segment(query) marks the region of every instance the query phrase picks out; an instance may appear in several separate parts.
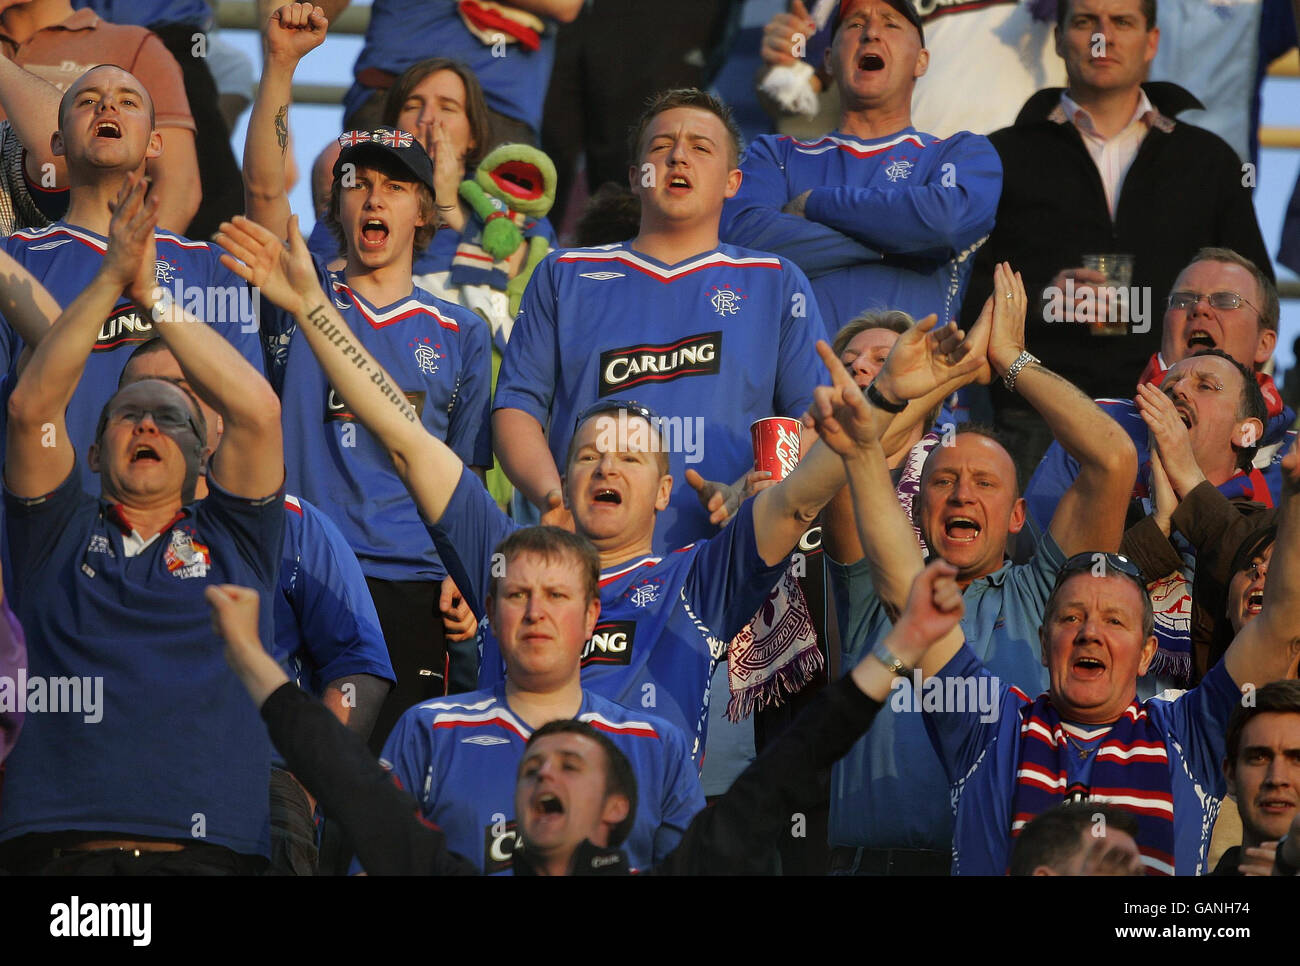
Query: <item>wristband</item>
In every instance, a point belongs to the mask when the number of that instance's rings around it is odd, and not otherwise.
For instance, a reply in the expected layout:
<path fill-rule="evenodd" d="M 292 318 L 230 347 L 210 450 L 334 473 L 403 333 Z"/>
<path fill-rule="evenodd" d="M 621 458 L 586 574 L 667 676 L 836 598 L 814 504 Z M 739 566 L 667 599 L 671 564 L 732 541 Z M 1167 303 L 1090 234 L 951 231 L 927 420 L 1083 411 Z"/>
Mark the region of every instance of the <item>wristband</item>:
<path fill-rule="evenodd" d="M 874 381 L 866 388 L 865 395 L 870 403 L 877 408 L 891 414 L 901 413 L 907 406 L 906 400 L 895 403 L 888 402 L 879 391 Z"/>
<path fill-rule="evenodd" d="M 871 653 L 894 675 L 906 677 L 912 670 L 885 645 L 884 638 L 873 649 Z"/>
<path fill-rule="evenodd" d="M 1020 372 L 1031 363 L 1036 363 L 1041 361 L 1027 351 L 1022 351 L 1009 368 L 1003 379 L 1004 385 L 1009 392 L 1014 392 L 1017 378 Z"/>

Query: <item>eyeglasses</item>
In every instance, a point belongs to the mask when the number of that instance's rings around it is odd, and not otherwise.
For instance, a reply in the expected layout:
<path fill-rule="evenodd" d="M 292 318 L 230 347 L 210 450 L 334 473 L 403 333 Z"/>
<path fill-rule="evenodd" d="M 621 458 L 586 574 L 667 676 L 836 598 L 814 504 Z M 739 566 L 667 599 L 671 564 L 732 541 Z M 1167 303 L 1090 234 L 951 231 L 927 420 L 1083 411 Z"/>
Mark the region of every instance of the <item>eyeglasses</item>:
<path fill-rule="evenodd" d="M 580 412 L 576 418 L 574 426 L 575 432 L 587 419 L 602 413 L 624 411 L 633 416 L 638 416 L 646 420 L 652 427 L 658 426 L 661 417 L 651 409 L 633 400 L 610 399 L 597 402 L 589 406 Z"/>
<path fill-rule="evenodd" d="M 1202 298 L 1206 299 L 1212 308 L 1222 311 L 1228 311 L 1237 309 L 1244 303 L 1259 314 L 1259 309 L 1246 299 L 1235 292 L 1223 291 L 1205 294 L 1187 291 L 1176 291 L 1169 296 L 1167 302 L 1170 309 L 1188 311 L 1192 310 L 1198 305 Z"/>
<path fill-rule="evenodd" d="M 120 406 L 110 414 L 109 421 L 113 423 L 128 422 L 136 426 L 147 416 L 151 417 L 158 428 L 167 434 L 179 432 L 187 428 L 200 440 L 203 435 L 192 415 L 175 406 L 163 408 L 146 408 L 133 405 Z"/>
<path fill-rule="evenodd" d="M 1053 595 L 1067 579 L 1078 574 L 1087 573 L 1097 577 L 1107 577 L 1115 575 L 1122 575 L 1133 581 L 1145 595 L 1147 591 L 1147 581 L 1140 568 L 1137 564 L 1122 554 L 1086 551 L 1074 555 L 1064 562 L 1057 574 L 1052 591 Z"/>

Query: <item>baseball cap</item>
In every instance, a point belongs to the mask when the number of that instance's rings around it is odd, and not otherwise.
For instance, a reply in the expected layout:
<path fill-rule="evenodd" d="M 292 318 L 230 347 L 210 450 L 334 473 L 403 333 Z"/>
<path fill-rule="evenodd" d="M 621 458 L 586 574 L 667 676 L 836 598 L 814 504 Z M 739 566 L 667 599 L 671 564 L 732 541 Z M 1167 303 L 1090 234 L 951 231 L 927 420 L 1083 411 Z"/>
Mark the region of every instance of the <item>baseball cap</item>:
<path fill-rule="evenodd" d="M 342 149 L 333 167 L 333 177 L 338 178 L 345 163 L 362 164 L 367 157 L 385 156 L 396 161 L 418 181 L 435 193 L 432 162 L 426 151 L 411 134 L 391 127 L 380 127 L 370 131 L 350 131 L 340 135 L 337 140 Z"/>
<path fill-rule="evenodd" d="M 924 33 L 920 16 L 911 0 L 882 0 L 898 12 L 917 29 L 923 48 L 925 45 Z M 835 16 L 832 27 L 832 36 L 837 31 L 845 15 L 853 5 L 854 0 L 841 0 Z"/>

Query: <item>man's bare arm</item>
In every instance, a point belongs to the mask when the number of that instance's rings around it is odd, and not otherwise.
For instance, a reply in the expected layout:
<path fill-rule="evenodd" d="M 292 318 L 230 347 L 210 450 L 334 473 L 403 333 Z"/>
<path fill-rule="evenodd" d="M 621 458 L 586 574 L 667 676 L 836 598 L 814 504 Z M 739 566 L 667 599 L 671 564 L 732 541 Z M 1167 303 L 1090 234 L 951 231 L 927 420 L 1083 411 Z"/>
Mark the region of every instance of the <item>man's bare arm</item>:
<path fill-rule="evenodd" d="M 492 430 L 494 450 L 503 470 L 511 481 L 531 503 L 544 511 L 549 507 L 549 495 L 560 490 L 561 484 L 560 474 L 551 455 L 542 426 L 534 416 L 519 409 L 501 408 L 492 412 Z"/>
<path fill-rule="evenodd" d="M 1038 363 L 1029 363 L 1020 370 L 1014 382 L 1015 390 L 1041 415 L 1055 438 L 1080 464 L 1079 475 L 1059 503 L 1048 530 L 1067 557 L 1086 550 L 1115 551 L 1122 540 L 1127 506 L 1137 470 L 1136 449 L 1124 430 L 1075 385 Z M 1029 302 L 1021 279 L 1005 262 L 996 266 L 993 290 L 993 323 L 987 354 L 992 369 L 1004 379 L 1024 351 L 1024 321 Z"/>
<path fill-rule="evenodd" d="M 5 479 L 10 491 L 20 497 L 33 498 L 52 492 L 74 469 L 75 455 L 66 430 L 65 411 L 77 387 L 104 320 L 121 297 L 124 288 L 137 273 L 140 262 L 152 248 L 157 209 L 157 200 L 145 198 L 146 184 L 132 174 L 117 199 L 110 224 L 108 249 L 95 276 L 48 330 L 34 350 L 9 399 Z"/>
<path fill-rule="evenodd" d="M 243 163 L 246 211 L 249 217 L 284 238 L 290 213 L 285 167 L 288 142 L 288 114 L 292 99 L 293 75 L 301 58 L 325 40 L 328 22 L 320 8 L 308 3 L 295 3 L 282 6 L 267 20 L 264 31 L 265 62 L 248 124 Z"/>
<path fill-rule="evenodd" d="M 329 381 L 364 426 L 383 444 L 427 523 L 439 522 L 464 470 L 461 460 L 442 442 L 425 430 L 413 408 L 391 377 L 356 338 L 319 285 L 312 259 L 297 228 L 296 216 L 289 219 L 289 251 L 271 231 L 242 216 L 223 226 L 215 241 L 228 253 L 221 262 L 258 288 L 264 297 L 292 313 Z"/>
<path fill-rule="evenodd" d="M 52 154 L 51 136 L 58 126 L 58 108 L 61 95 L 57 88 L 14 63 L 6 57 L 0 56 L 0 104 L 26 152 L 26 173 L 33 182 L 47 188 L 66 187 L 68 182 L 64 157 Z"/>

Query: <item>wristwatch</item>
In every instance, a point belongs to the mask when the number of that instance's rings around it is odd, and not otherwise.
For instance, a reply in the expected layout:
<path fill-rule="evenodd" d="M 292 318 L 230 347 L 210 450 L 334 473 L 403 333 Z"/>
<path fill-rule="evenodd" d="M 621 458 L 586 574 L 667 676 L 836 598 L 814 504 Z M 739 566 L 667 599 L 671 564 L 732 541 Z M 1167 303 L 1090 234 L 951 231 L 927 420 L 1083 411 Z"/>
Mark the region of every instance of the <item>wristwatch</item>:
<path fill-rule="evenodd" d="M 892 414 L 901 413 L 907 406 L 906 400 L 895 403 L 888 402 L 879 391 L 874 381 L 866 388 L 865 395 L 869 402 L 877 408 Z"/>
<path fill-rule="evenodd" d="M 1037 358 L 1027 351 L 1022 351 L 1009 368 L 1003 378 L 1004 385 L 1009 392 L 1014 392 L 1017 378 L 1020 372 L 1029 364 L 1040 362 Z"/>
<path fill-rule="evenodd" d="M 887 648 L 883 639 L 876 644 L 871 653 L 894 675 L 905 677 L 913 670 Z"/>

